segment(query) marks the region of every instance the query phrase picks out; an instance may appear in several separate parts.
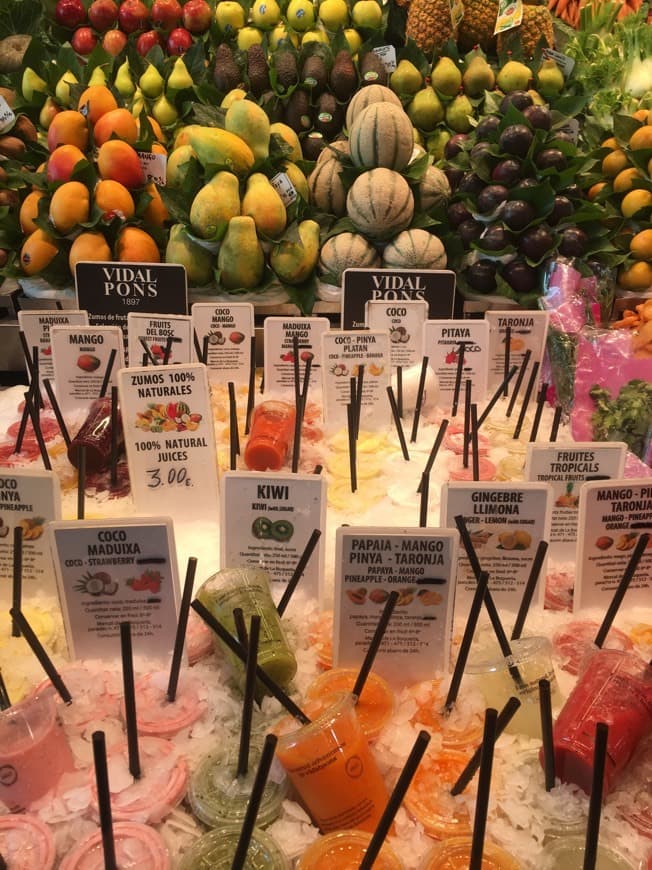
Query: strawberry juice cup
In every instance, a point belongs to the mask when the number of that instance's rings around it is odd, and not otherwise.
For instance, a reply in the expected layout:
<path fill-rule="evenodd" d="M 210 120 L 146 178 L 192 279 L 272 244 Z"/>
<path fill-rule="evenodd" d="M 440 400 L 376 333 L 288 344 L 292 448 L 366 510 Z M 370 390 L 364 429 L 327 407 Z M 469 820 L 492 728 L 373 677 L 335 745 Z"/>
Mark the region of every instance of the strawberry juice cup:
<path fill-rule="evenodd" d="M 158 832 L 147 825 L 123 821 L 114 823 L 113 828 L 117 866 L 122 870 L 171 870 L 172 865 L 166 845 Z M 60 870 L 104 870 L 105 865 L 101 831 L 98 830 L 80 842 L 63 860 L 60 865 Z"/>
<path fill-rule="evenodd" d="M 135 689 L 138 700 L 137 709 L 137 727 L 139 734 L 164 738 L 170 738 L 197 722 L 206 713 L 207 703 L 200 698 L 201 680 L 185 671 L 181 674 L 174 703 L 167 699 L 167 690 L 169 679 L 169 672 L 157 671 L 146 675 L 136 682 Z"/>
<path fill-rule="evenodd" d="M 11 870 L 53 870 L 56 856 L 54 837 L 50 829 L 36 816 L 25 814 L 12 814 L 0 816 L 0 853 Z"/>

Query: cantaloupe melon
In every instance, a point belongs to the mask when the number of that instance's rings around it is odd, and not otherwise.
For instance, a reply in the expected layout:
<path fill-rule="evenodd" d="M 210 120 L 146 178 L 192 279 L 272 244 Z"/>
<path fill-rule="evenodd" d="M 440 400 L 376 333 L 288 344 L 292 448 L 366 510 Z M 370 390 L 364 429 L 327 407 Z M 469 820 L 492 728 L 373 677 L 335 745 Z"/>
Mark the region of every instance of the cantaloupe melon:
<path fill-rule="evenodd" d="M 370 168 L 383 167 L 400 171 L 406 168 L 411 158 L 414 146 L 412 123 L 401 107 L 384 103 L 373 103 L 357 114 L 349 131 L 349 140 L 351 159 L 355 166 Z"/>
<path fill-rule="evenodd" d="M 381 102 L 393 104 L 398 107 L 402 107 L 402 104 L 398 96 L 389 88 L 381 85 L 373 85 L 365 86 L 355 94 L 349 103 L 346 114 L 345 121 L 346 128 L 350 130 L 352 123 L 356 116 L 372 103 Z"/>
<path fill-rule="evenodd" d="M 384 268 L 405 269 L 442 269 L 446 267 L 447 261 L 446 253 L 443 245 L 439 238 L 422 229 L 410 229 L 401 232 L 387 244 L 383 251 L 382 259 Z"/>
<path fill-rule="evenodd" d="M 349 217 L 358 231 L 372 239 L 382 240 L 390 238 L 408 227 L 412 219 L 414 211 L 414 200 L 412 192 L 405 178 L 395 171 L 384 168 L 376 168 L 362 174 L 355 181 L 347 194 L 346 209 Z"/>
<path fill-rule="evenodd" d="M 441 169 L 433 166 L 429 166 L 424 175 L 419 185 L 417 193 L 418 206 L 419 210 L 428 211 L 435 207 L 446 203 L 451 194 L 451 188 L 447 177 Z"/>
<path fill-rule="evenodd" d="M 334 156 L 329 159 L 319 160 L 316 165 L 308 180 L 308 184 L 311 203 L 324 212 L 341 217 L 346 213 L 346 192 L 341 177 L 342 165 L 338 159 Z"/>
<path fill-rule="evenodd" d="M 330 279 L 341 285 L 343 271 L 348 268 L 374 268 L 380 266 L 381 262 L 380 255 L 371 243 L 360 234 L 348 232 L 343 232 L 327 240 L 322 247 L 319 262 L 319 270 L 322 275 L 328 275 Z"/>

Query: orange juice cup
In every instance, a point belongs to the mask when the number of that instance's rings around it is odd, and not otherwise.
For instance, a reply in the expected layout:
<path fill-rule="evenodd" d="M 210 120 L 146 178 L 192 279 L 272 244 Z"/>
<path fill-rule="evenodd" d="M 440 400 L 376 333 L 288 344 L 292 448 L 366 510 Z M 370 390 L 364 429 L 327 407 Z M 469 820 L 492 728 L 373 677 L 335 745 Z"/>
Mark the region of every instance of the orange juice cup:
<path fill-rule="evenodd" d="M 426 833 L 433 838 L 442 839 L 458 836 L 471 836 L 471 823 L 466 806 L 461 798 L 452 796 L 450 790 L 468 763 L 468 754 L 453 749 L 443 749 L 439 751 L 426 752 L 415 774 L 404 800 L 404 805 L 408 812 L 423 826 Z"/>
<path fill-rule="evenodd" d="M 442 689 L 440 680 L 419 682 L 408 689 L 417 704 L 417 709 L 411 720 L 413 724 L 422 726 L 433 732 L 441 734 L 443 746 L 448 749 L 471 752 L 482 741 L 483 731 L 483 715 L 478 711 L 467 711 L 462 704 L 455 705 L 449 716 L 442 715 L 445 699 L 445 694 Z"/>
<path fill-rule="evenodd" d="M 377 674 L 370 672 L 356 704 L 356 713 L 367 740 L 371 742 L 377 738 L 392 716 L 395 705 L 394 692 L 385 680 Z M 335 668 L 320 674 L 307 689 L 306 697 L 310 700 L 329 699 L 352 691 L 358 675 L 357 669 Z"/>
<path fill-rule="evenodd" d="M 467 837 L 455 837 L 445 840 L 433 848 L 425 857 L 419 870 L 468 870 L 471 851 L 471 836 Z M 483 849 L 482 870 L 520 870 L 520 864 L 510 855 L 502 849 L 486 840 Z"/>
<path fill-rule="evenodd" d="M 145 825 L 132 822 L 116 822 L 113 827 L 117 866 L 122 870 L 170 870 L 171 866 L 170 856 L 164 841 L 157 831 Z M 104 870 L 105 865 L 101 831 L 97 831 L 81 841 L 63 860 L 59 870 Z"/>
<path fill-rule="evenodd" d="M 54 865 L 56 854 L 54 837 L 50 829 L 36 816 L 24 814 L 11 814 L 0 816 L 0 852 L 9 868 L 20 868 L 20 870 L 51 870 Z"/>
<path fill-rule="evenodd" d="M 244 462 L 248 469 L 257 471 L 280 470 L 285 464 L 293 437 L 295 418 L 295 409 L 293 405 L 279 401 L 269 400 L 262 403 L 255 408 L 252 419 L 250 435 L 244 450 Z"/>
<path fill-rule="evenodd" d="M 331 833 L 319 838 L 312 843 L 298 860 L 295 870 L 357 870 L 367 850 L 372 834 L 357 830 L 345 830 Z M 375 870 L 402 870 L 404 865 L 392 849 L 385 843 L 374 863 Z"/>
<path fill-rule="evenodd" d="M 354 697 L 346 693 L 331 705 L 324 701 L 307 703 L 305 712 L 314 721 L 297 729 L 294 720 L 283 719 L 278 727 L 279 737 L 276 754 L 317 827 L 324 833 L 353 827 L 371 832 L 375 830 L 388 799 L 388 791 L 371 752 L 355 710 Z"/>
<path fill-rule="evenodd" d="M 199 698 L 200 681 L 192 675 L 185 672 L 181 675 L 175 700 L 172 704 L 167 698 L 167 690 L 169 674 L 163 670 L 147 674 L 136 682 L 135 689 L 138 700 L 137 713 L 137 726 L 139 734 L 167 738 L 171 738 L 183 729 L 191 726 L 201 718 L 206 710 L 206 703 Z"/>

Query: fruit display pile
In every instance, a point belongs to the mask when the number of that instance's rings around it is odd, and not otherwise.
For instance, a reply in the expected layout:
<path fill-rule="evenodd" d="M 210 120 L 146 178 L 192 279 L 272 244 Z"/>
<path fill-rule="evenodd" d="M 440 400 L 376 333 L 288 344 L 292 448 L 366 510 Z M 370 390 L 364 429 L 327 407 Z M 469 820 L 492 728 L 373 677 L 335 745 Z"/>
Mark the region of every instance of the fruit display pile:
<path fill-rule="evenodd" d="M 523 5 L 523 17 L 497 29 L 498 4 L 468 0 L 452 11 L 449 2 L 353 0 L 186 0 L 27 0 L 38 11 L 24 55 L 13 57 L 18 36 L 10 31 L 19 0 L 10 0 L 0 18 L 0 225 L 0 265 L 2 276 L 71 287 L 77 261 L 176 262 L 186 266 L 190 286 L 251 293 L 281 286 L 302 311 L 311 311 L 320 283 L 339 285 L 345 268 L 454 268 L 463 294 L 502 294 L 525 306 L 537 305 L 547 262 L 559 257 L 616 269 L 623 289 L 641 291 L 652 284 L 652 77 L 649 68 L 652 29 L 647 23 L 647 9 L 594 0 L 577 16 L 562 5 Z"/>

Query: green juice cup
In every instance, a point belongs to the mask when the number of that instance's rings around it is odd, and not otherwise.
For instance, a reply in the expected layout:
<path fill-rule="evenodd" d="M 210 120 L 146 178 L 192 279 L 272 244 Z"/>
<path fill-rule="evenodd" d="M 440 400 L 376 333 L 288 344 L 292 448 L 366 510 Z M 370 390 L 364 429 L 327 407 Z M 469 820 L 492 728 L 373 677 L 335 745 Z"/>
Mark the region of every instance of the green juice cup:
<path fill-rule="evenodd" d="M 237 824 L 223 826 L 209 832 L 198 839 L 184 856 L 179 866 L 179 870 L 213 870 L 230 867 L 239 841 L 241 826 Z M 255 828 L 251 840 L 244 865 L 244 870 L 289 870 L 290 864 L 282 851 L 272 838 L 259 828 Z"/>
<path fill-rule="evenodd" d="M 238 608 L 242 609 L 246 625 L 254 614 L 260 616 L 261 621 L 258 654 L 258 663 L 272 679 L 282 687 L 286 687 L 291 681 L 297 670 L 296 660 L 287 642 L 270 590 L 268 573 L 260 569 L 248 568 L 231 568 L 220 571 L 209 578 L 200 588 L 197 596 L 201 602 L 232 634 L 236 635 L 233 611 Z M 244 667 L 239 658 L 227 649 L 227 655 L 234 666 L 235 671 L 244 679 Z M 259 683 L 258 690 L 263 691 Z"/>

